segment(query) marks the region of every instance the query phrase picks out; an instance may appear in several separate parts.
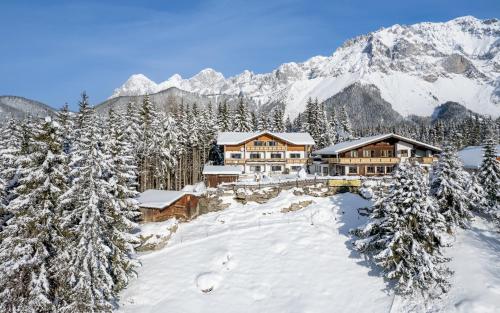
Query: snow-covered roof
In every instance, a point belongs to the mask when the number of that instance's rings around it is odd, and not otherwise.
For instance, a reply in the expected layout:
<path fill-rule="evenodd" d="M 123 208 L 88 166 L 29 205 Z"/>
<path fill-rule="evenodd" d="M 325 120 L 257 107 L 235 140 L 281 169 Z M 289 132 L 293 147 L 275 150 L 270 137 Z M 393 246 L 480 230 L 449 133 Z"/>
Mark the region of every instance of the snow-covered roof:
<path fill-rule="evenodd" d="M 482 162 L 484 154 L 483 151 L 483 146 L 470 146 L 463 149 L 458 152 L 458 156 L 465 168 L 475 169 L 479 168 Z M 500 156 L 500 145 L 496 145 L 496 152 L 497 156 Z"/>
<path fill-rule="evenodd" d="M 161 209 L 165 208 L 179 199 L 184 195 L 188 193 L 183 191 L 161 190 L 155 190 L 151 189 L 143 192 L 139 195 L 138 200 L 140 207 Z"/>
<path fill-rule="evenodd" d="M 391 133 L 387 133 L 389 134 L 384 134 L 372 136 L 364 137 L 354 140 L 339 143 L 319 150 L 313 152 L 314 155 L 333 155 L 357 148 L 382 140 L 390 138 L 395 138 L 407 142 L 428 148 L 428 149 L 440 152 L 441 150 L 440 148 L 409 138 Z"/>
<path fill-rule="evenodd" d="M 224 165 L 208 165 L 208 164 L 204 166 L 202 174 L 206 175 L 207 174 L 220 174 L 233 175 L 237 175 L 242 174 L 242 169 L 240 166 Z"/>
<path fill-rule="evenodd" d="M 240 144 L 251 139 L 259 136 L 264 134 L 268 134 L 272 136 L 276 137 L 289 143 L 299 145 L 314 145 L 315 143 L 313 139 L 309 133 L 301 132 L 277 133 L 279 132 L 260 131 L 262 132 L 219 132 L 217 139 L 217 143 L 220 145 L 233 145 Z"/>

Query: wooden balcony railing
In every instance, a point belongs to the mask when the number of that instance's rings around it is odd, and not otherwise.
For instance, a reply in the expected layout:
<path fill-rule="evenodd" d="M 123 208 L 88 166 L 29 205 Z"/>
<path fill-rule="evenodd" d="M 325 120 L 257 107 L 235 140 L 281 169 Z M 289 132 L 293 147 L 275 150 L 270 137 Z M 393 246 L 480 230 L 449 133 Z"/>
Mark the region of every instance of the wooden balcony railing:
<path fill-rule="evenodd" d="M 246 149 L 248 151 L 286 151 L 285 146 L 247 146 Z"/>
<path fill-rule="evenodd" d="M 250 158 L 245 160 L 248 162 L 283 162 L 286 160 L 283 158 L 256 158 L 252 159 Z"/>
<path fill-rule="evenodd" d="M 400 162 L 399 158 L 384 157 L 380 157 L 378 158 L 329 158 L 327 159 L 329 163 L 344 164 L 396 164 Z"/>
<path fill-rule="evenodd" d="M 421 164 L 431 164 L 435 161 L 437 161 L 437 159 L 435 159 L 432 157 L 413 157 L 409 159 L 412 160 L 416 161 Z"/>
<path fill-rule="evenodd" d="M 245 160 L 241 159 L 225 159 L 224 162 L 224 164 L 231 165 L 235 164 L 237 165 L 241 164 L 245 164 Z"/>
<path fill-rule="evenodd" d="M 308 159 L 306 158 L 289 158 L 288 160 L 287 158 L 287 163 L 290 164 L 303 164 L 308 162 Z"/>

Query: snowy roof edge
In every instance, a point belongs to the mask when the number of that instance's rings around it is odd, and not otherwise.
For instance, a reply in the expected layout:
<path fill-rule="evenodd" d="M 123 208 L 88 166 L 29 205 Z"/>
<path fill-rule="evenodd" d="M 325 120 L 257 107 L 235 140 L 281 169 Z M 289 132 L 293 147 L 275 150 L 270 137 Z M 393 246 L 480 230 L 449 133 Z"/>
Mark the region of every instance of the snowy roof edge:
<path fill-rule="evenodd" d="M 242 170 L 239 166 L 223 165 L 210 165 L 206 164 L 203 169 L 202 173 L 203 175 L 212 174 L 220 174 L 233 175 L 237 175 L 242 174 Z"/>
<path fill-rule="evenodd" d="M 303 145 L 314 145 L 315 143 L 314 139 L 306 132 L 300 132 L 280 133 L 268 131 L 252 132 L 222 132 L 218 133 L 217 140 L 218 145 L 232 145 L 239 144 L 246 141 L 264 134 L 268 134 L 275 137 L 292 144 Z M 231 136 L 229 135 L 236 135 L 236 134 L 240 135 L 240 138 L 226 138 Z M 303 138 L 297 138 L 298 136 Z M 296 137 L 295 139 L 292 137 Z"/>
<path fill-rule="evenodd" d="M 139 203 L 139 207 L 145 208 L 156 209 L 163 209 L 167 207 L 175 202 L 185 195 L 193 193 L 189 192 L 183 191 L 165 190 L 148 189 L 141 193 L 137 199 Z M 165 199 L 151 199 L 145 200 L 147 192 L 151 194 L 154 192 L 163 193 L 162 197 Z M 154 196 L 158 197 L 158 194 L 154 195 L 149 195 L 150 197 Z"/>

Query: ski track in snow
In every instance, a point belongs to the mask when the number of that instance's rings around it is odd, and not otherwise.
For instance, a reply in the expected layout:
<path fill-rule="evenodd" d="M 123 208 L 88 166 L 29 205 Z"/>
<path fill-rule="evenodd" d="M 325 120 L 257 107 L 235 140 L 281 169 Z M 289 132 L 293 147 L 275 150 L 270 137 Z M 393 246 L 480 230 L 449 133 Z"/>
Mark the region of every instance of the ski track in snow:
<path fill-rule="evenodd" d="M 351 248 L 351 241 L 348 230 L 364 223 L 365 219 L 357 214 L 356 208 L 370 206 L 370 202 L 354 194 L 343 194 L 325 198 L 293 195 L 292 191 L 285 191 L 265 204 L 249 203 L 244 205 L 227 198 L 232 203 L 228 209 L 203 215 L 191 222 L 181 224 L 164 249 L 139 255 L 143 265 L 138 271 L 139 277 L 133 280 L 121 296 L 119 312 L 142 312 L 146 313 L 173 312 L 185 313 L 204 312 L 270 312 L 308 313 L 319 312 L 500 312 L 500 246 L 498 233 L 494 233 L 483 220 L 477 218 L 471 230 L 458 232 L 454 247 L 448 250 L 453 259 L 450 266 L 455 272 L 452 290 L 442 299 L 422 304 L 415 300 L 406 300 L 393 296 L 377 269 Z M 304 200 L 314 200 L 310 206 L 294 212 L 281 213 L 281 209 Z"/>

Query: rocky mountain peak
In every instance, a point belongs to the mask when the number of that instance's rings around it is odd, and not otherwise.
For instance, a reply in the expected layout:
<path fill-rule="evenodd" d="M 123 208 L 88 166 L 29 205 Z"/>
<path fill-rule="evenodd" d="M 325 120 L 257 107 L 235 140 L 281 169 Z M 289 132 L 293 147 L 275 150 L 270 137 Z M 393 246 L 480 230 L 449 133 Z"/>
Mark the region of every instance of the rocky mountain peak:
<path fill-rule="evenodd" d="M 430 115 L 436 106 L 447 101 L 454 101 L 462 103 L 469 109 L 482 113 L 500 115 L 500 106 L 498 94 L 498 78 L 500 74 L 500 23 L 497 19 L 481 20 L 471 16 L 463 16 L 447 22 L 436 23 L 426 22 L 410 25 L 394 25 L 348 40 L 330 56 L 316 56 L 302 63 L 290 62 L 281 65 L 269 73 L 257 74 L 247 71 L 233 77 L 225 78 L 221 73 L 209 68 L 203 70 L 189 79 L 183 79 L 179 76 L 157 85 L 145 77 L 135 80 L 129 79 L 122 87 L 117 89 L 113 95 L 133 95 L 153 89 L 159 91 L 172 87 L 206 96 L 213 95 L 237 96 L 242 93 L 254 102 L 262 104 L 285 103 L 287 113 L 292 117 L 302 111 L 309 96 L 322 101 L 334 95 L 355 82 L 377 86 L 383 99 L 392 104 L 394 109 L 404 116 L 412 114 Z"/>

